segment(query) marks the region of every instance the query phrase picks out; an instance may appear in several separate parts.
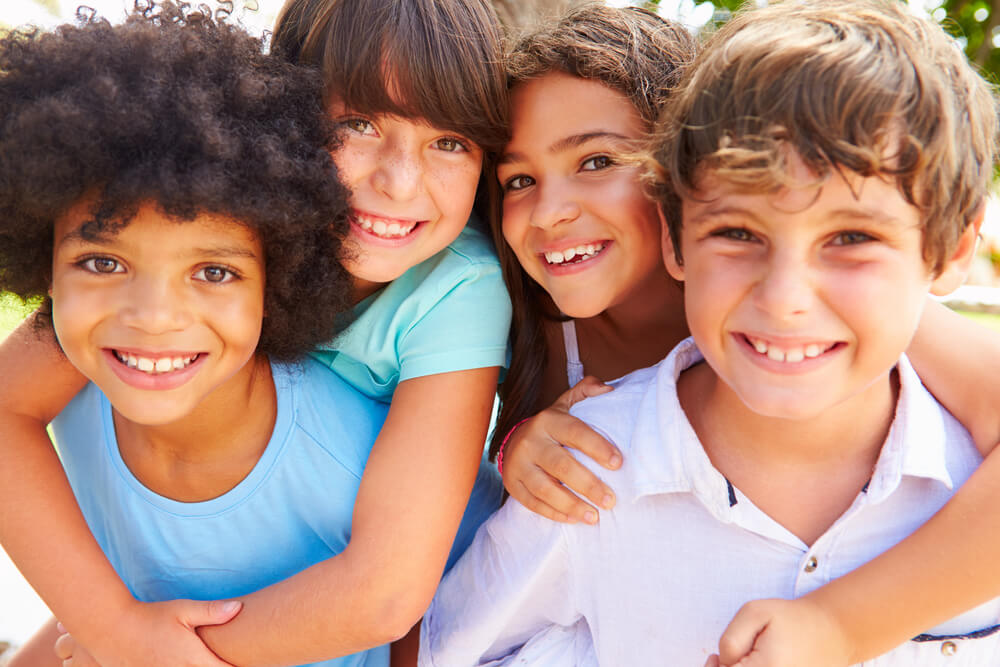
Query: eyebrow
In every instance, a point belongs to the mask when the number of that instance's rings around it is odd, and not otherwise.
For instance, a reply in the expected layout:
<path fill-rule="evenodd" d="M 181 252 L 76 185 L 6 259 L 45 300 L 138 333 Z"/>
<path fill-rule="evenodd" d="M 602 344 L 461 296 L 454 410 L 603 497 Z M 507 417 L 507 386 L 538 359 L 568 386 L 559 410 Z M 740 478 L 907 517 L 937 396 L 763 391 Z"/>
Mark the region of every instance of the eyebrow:
<path fill-rule="evenodd" d="M 215 245 L 217 246 L 195 247 L 191 248 L 191 255 L 205 257 L 232 258 L 243 258 L 255 260 L 259 259 L 258 254 L 249 249 L 232 245 Z M 109 245 L 115 237 L 113 233 L 99 232 L 89 236 L 85 236 L 79 227 L 64 235 L 55 246 L 76 242 L 99 245 Z"/>
<path fill-rule="evenodd" d="M 830 212 L 826 217 L 831 218 L 843 218 L 861 221 L 869 221 L 879 224 L 900 227 L 905 227 L 904 223 L 898 218 L 876 209 L 866 208 L 862 209 L 837 209 Z M 757 223 L 761 223 L 761 218 L 752 210 L 744 207 L 723 205 L 718 207 L 710 207 L 685 222 L 689 224 L 701 224 L 707 222 L 708 218 L 723 215 L 730 215 L 746 217 Z"/>
<path fill-rule="evenodd" d="M 627 141 L 631 141 L 631 138 L 616 132 L 606 131 L 596 131 L 567 136 L 560 139 L 553 143 L 548 149 L 548 153 L 556 153 L 580 146 L 593 140 L 606 138 Z M 516 162 L 526 161 L 526 157 L 523 153 L 513 152 L 511 153 L 505 153 L 498 159 L 498 164 L 505 164 Z"/>

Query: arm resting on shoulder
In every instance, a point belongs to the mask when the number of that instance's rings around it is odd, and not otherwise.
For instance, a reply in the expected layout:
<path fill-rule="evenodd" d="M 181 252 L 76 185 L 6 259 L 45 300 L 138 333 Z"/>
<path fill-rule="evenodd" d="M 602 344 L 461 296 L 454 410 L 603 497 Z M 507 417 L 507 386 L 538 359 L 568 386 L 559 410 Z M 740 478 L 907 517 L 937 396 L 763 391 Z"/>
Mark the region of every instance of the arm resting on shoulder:
<path fill-rule="evenodd" d="M 350 542 L 343 552 L 284 581 L 242 598 L 244 609 L 229 625 L 200 629 L 201 638 L 224 660 L 244 666 L 302 664 L 365 650 L 403 637 L 423 615 L 436 589 L 476 476 L 491 413 L 499 369 L 493 367 L 424 376 L 404 381 L 396 389 L 388 415 L 367 462 L 355 504 Z"/>
<path fill-rule="evenodd" d="M 911 362 L 924 383 L 937 399 L 968 429 L 981 453 L 986 456 L 1000 440 L 1000 334 L 970 320 L 931 300 L 927 305 L 916 334 L 907 352 Z"/>

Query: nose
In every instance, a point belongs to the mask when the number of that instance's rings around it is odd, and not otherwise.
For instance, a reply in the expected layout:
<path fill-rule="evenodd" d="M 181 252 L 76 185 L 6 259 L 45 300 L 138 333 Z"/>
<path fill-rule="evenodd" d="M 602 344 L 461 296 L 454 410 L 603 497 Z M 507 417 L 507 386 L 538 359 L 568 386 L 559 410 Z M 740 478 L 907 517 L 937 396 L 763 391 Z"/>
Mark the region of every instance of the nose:
<path fill-rule="evenodd" d="M 577 219 L 581 212 L 579 204 L 570 186 L 549 180 L 549 182 L 536 184 L 535 201 L 531 211 L 530 219 L 531 225 L 540 228 L 547 228 Z"/>
<path fill-rule="evenodd" d="M 183 329 L 191 323 L 191 316 L 183 292 L 183 288 L 164 276 L 146 275 L 138 275 L 129 282 L 128 286 L 121 294 L 122 302 L 119 308 L 119 317 L 124 325 L 152 335 Z"/>
<path fill-rule="evenodd" d="M 815 299 L 814 287 L 808 258 L 801 257 L 788 250 L 772 250 L 754 288 L 754 301 L 757 307 L 766 313 L 770 318 L 780 320 L 791 319 L 808 312 Z"/>
<path fill-rule="evenodd" d="M 392 200 L 404 202 L 413 200 L 419 193 L 423 176 L 423 167 L 421 163 L 419 147 L 403 141 L 389 142 L 380 153 L 372 176 L 374 189 Z"/>

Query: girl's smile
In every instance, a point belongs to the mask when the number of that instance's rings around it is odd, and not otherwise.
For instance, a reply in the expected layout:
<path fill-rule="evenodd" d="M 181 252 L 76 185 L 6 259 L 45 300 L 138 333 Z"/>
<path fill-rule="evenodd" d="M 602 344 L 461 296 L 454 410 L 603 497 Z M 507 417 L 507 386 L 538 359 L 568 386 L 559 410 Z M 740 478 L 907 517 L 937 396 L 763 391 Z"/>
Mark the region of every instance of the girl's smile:
<path fill-rule="evenodd" d="M 512 92 L 512 138 L 498 164 L 497 175 L 503 189 L 503 235 L 527 273 L 549 293 L 562 313 L 578 318 L 594 316 L 635 296 L 653 276 L 664 276 L 659 254 L 659 221 L 653 204 L 643 194 L 637 165 L 625 163 L 621 156 L 645 135 L 645 127 L 632 103 L 622 94 L 601 83 L 555 71 L 517 85 Z"/>
<path fill-rule="evenodd" d="M 360 299 L 441 251 L 460 234 L 471 213 L 482 164 L 482 150 L 470 140 L 421 121 L 382 114 L 368 115 L 356 113 L 335 99 L 330 106 L 331 113 L 341 126 L 341 146 L 334 154 L 340 177 L 352 192 L 351 224 L 348 246 L 354 252 L 344 260 L 345 267 L 356 279 L 356 297 Z"/>

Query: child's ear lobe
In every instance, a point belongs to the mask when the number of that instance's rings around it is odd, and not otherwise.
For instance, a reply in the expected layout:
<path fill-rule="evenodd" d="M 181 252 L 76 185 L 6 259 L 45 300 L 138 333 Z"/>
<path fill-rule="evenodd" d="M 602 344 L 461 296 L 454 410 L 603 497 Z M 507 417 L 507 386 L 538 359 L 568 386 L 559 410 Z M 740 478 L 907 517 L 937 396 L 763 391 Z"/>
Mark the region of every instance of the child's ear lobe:
<path fill-rule="evenodd" d="M 662 206 L 658 205 L 657 210 L 661 226 L 661 246 L 663 262 L 669 274 L 676 280 L 682 282 L 684 279 L 684 273 L 683 264 L 677 258 L 668 225 L 663 210 Z"/>
<path fill-rule="evenodd" d="M 954 291 L 963 283 L 967 275 L 974 257 L 980 230 L 982 225 L 985 213 L 985 204 L 982 204 L 976 217 L 966 228 L 963 232 L 956 250 L 944 265 L 940 273 L 931 284 L 931 293 L 937 296 L 944 296 Z"/>

